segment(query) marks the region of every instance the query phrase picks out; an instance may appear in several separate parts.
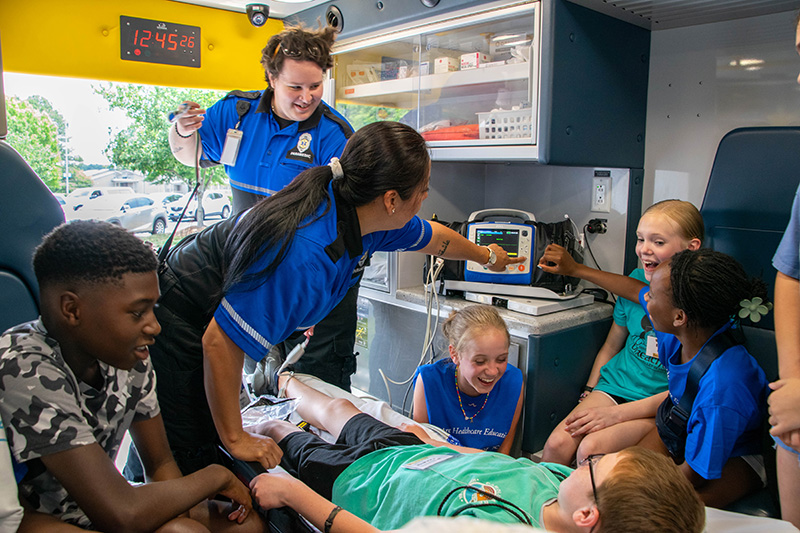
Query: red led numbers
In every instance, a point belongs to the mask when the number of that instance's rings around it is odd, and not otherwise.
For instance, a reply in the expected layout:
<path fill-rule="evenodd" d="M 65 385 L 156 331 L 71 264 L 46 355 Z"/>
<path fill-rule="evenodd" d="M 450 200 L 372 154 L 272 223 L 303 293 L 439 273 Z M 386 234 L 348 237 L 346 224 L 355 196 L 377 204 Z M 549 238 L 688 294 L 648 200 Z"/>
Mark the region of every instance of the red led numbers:
<path fill-rule="evenodd" d="M 200 67 L 200 48 L 196 46 L 200 39 L 200 27 L 165 22 L 124 16 L 120 16 L 121 59 L 131 61 L 157 63 L 180 66 Z"/>

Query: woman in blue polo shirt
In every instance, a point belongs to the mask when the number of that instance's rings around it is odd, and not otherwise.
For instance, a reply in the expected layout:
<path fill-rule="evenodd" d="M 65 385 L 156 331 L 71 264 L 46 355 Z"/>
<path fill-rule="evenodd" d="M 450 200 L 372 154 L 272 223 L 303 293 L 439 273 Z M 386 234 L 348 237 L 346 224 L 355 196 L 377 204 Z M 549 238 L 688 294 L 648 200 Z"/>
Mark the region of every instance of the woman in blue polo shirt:
<path fill-rule="evenodd" d="M 329 165 L 306 170 L 282 191 L 262 201 L 239 218 L 215 225 L 183 241 L 170 252 L 160 276 L 162 296 L 157 314 L 163 330 L 150 352 L 158 377 L 158 393 L 170 445 L 181 469 L 188 473 L 216 460 L 216 443 L 221 442 L 235 457 L 273 468 L 280 460 L 280 451 L 271 439 L 244 432 L 238 404 L 244 355 L 258 361 L 266 356 L 271 347 L 296 330 L 311 327 L 331 310 L 358 279 L 364 265 L 374 251 L 411 250 L 457 260 L 472 260 L 498 271 L 525 258 L 510 259 L 499 246 L 480 247 L 446 227 L 419 219 L 416 214 L 427 194 L 431 162 L 424 139 L 412 128 L 395 122 L 380 122 L 363 127 L 348 142 L 340 160 L 334 158 Z"/>
<path fill-rule="evenodd" d="M 334 64 L 330 54 L 336 33 L 330 25 L 316 30 L 291 25 L 271 38 L 262 51 L 261 62 L 269 86 L 264 90 L 232 91 L 206 110 L 193 102 L 184 102 L 190 107 L 169 132 L 170 145 L 176 158 L 185 164 L 194 166 L 199 135 L 201 167 L 222 163 L 229 178 L 233 199 L 233 213 L 240 213 L 264 198 L 282 189 L 304 170 L 327 164 L 331 158 L 340 156 L 347 140 L 353 133 L 352 127 L 336 110 L 322 101 L 324 73 Z M 356 367 L 354 351 L 357 294 L 358 286 L 354 286 L 342 301 L 315 330 L 316 334 L 295 370 L 314 375 L 347 390 Z M 279 349 L 287 352 L 304 339 L 302 335 L 294 335 Z M 238 138 L 238 152 L 232 157 L 229 140 Z"/>

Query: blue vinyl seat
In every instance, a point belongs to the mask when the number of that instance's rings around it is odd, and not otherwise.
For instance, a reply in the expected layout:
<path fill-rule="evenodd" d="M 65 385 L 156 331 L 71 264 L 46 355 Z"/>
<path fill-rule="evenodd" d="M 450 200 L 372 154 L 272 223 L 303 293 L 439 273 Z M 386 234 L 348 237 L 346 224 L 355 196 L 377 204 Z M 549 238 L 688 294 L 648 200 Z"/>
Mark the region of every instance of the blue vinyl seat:
<path fill-rule="evenodd" d="M 0 305 L 0 332 L 22 322 L 35 319 L 39 313 L 38 286 L 35 279 L 32 264 L 33 251 L 45 234 L 64 221 L 64 215 L 57 201 L 48 188 L 17 152 L 5 141 L 0 140 L 0 229 Z"/>
<path fill-rule="evenodd" d="M 774 300 L 774 283 L 776 272 L 771 262 L 790 217 L 792 204 L 800 178 L 800 127 L 751 127 L 735 129 L 724 136 L 719 144 L 700 211 L 704 219 L 706 230 L 705 246 L 731 255 L 741 263 L 749 275 L 763 279 L 767 286 L 769 298 Z M 758 323 L 743 327 L 747 348 L 763 368 L 769 381 L 777 379 L 778 372 L 773 313 Z M 774 452 L 766 448 L 765 453 L 769 483 L 767 489 L 748 496 L 728 507 L 728 510 L 763 516 L 779 517 L 779 509 L 775 473 Z M 771 441 L 765 433 L 765 444 Z"/>

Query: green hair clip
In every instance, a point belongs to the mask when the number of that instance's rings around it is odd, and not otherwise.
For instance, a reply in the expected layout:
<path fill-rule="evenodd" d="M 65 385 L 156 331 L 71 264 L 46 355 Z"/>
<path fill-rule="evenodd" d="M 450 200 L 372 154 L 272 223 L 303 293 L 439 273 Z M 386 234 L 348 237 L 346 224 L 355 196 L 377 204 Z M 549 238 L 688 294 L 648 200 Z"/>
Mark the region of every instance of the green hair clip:
<path fill-rule="evenodd" d="M 751 300 L 747 299 L 742 300 L 740 303 L 741 308 L 738 313 L 738 316 L 743 319 L 748 318 L 754 323 L 756 323 L 772 309 L 773 305 L 770 301 L 765 303 L 761 297 L 755 297 Z"/>

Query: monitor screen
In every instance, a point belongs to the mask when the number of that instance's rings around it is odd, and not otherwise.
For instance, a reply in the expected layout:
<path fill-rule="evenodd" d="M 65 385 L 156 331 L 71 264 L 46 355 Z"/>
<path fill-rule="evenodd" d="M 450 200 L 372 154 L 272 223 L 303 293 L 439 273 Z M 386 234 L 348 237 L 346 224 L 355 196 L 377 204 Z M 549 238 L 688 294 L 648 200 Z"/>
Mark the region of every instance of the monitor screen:
<path fill-rule="evenodd" d="M 476 242 L 479 246 L 488 246 L 492 244 L 496 244 L 502 247 L 510 257 L 514 258 L 519 255 L 519 244 L 520 230 L 514 229 L 490 229 L 476 228 L 475 236 Z"/>

